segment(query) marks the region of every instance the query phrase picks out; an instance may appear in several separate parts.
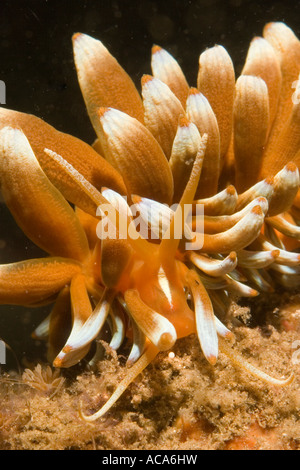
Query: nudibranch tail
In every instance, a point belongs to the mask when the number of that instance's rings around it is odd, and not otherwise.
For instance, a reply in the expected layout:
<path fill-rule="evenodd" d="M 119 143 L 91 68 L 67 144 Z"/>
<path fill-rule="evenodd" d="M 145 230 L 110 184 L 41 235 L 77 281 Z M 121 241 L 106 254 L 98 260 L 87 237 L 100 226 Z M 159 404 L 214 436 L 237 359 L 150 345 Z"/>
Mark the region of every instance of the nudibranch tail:
<path fill-rule="evenodd" d="M 105 404 L 95 413 L 91 415 L 85 415 L 82 410 L 82 406 L 81 404 L 80 414 L 83 419 L 88 422 L 92 422 L 98 419 L 108 412 L 109 410 L 116 402 L 124 392 L 129 386 L 136 378 L 155 358 L 159 351 L 157 347 L 152 344 L 150 344 L 145 351 L 141 357 L 128 369 L 126 374 L 123 380 L 119 383 L 117 387 L 111 396 Z"/>
<path fill-rule="evenodd" d="M 219 348 L 220 352 L 227 356 L 235 366 L 247 372 L 251 375 L 259 379 L 268 384 L 282 387 L 286 386 L 292 383 L 294 379 L 294 374 L 292 373 L 285 379 L 278 379 L 273 377 L 269 375 L 263 371 L 257 368 L 250 363 L 246 361 L 243 357 L 234 350 L 228 346 L 224 340 L 220 340 L 219 344 Z"/>

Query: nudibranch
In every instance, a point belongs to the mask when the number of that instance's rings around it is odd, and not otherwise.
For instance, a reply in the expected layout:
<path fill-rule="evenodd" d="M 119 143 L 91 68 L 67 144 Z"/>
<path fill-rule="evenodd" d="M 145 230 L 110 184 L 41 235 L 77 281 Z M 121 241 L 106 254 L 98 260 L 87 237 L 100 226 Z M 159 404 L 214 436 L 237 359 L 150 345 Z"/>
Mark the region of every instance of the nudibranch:
<path fill-rule="evenodd" d="M 106 413 L 130 384 L 160 352 L 170 350 L 178 339 L 196 333 L 203 355 L 212 365 L 216 363 L 219 351 L 225 354 L 239 367 L 270 384 L 281 386 L 291 383 L 294 374 L 285 379 L 273 378 L 245 361 L 230 344 L 233 334 L 220 320 L 227 308 L 231 294 L 248 297 L 271 291 L 278 283 L 287 287 L 299 287 L 300 271 L 299 239 L 300 229 L 299 166 L 300 162 L 300 43 L 290 28 L 282 23 L 271 23 L 265 26 L 263 36 L 252 40 L 241 76 L 236 80 L 232 60 L 222 45 L 207 49 L 200 55 L 197 87 L 190 88 L 179 64 L 167 51 L 156 45 L 152 51 L 152 75 L 143 75 L 141 96 L 128 75 L 100 41 L 83 34 L 73 36 L 74 57 L 79 82 L 88 113 L 97 137 L 92 147 L 74 137 L 58 131 L 37 117 L 4 108 L 0 108 L 0 178 L 3 197 L 17 223 L 31 240 L 48 254 L 44 257 L 0 266 L 0 303 L 34 307 L 46 304 L 53 304 L 49 315 L 34 332 L 34 336 L 48 340 L 48 360 L 56 367 L 71 367 L 85 357 L 106 324 L 111 330 L 110 346 L 118 350 L 126 337 L 132 344 L 127 363 L 127 373 L 105 405 L 91 416 L 82 415 L 86 421 L 94 421 Z M 99 224 L 105 217 L 113 229 L 111 237 L 99 237 Z M 195 238 L 201 232 L 202 244 L 187 249 L 188 234 Z M 204 208 L 203 225 L 199 231 L 196 212 L 198 205 Z M 175 236 L 175 224 L 179 219 L 185 229 L 183 237 Z M 138 227 L 143 224 L 155 237 L 149 239 Z M 193 209 L 189 218 L 183 211 L 187 205 Z M 140 215 L 135 219 L 133 209 Z"/>

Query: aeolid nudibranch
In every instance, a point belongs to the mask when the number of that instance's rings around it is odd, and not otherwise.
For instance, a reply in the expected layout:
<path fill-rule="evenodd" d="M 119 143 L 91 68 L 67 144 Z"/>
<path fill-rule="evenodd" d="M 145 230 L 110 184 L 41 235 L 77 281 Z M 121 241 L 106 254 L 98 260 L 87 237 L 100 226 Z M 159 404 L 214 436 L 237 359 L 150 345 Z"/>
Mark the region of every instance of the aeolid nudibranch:
<path fill-rule="evenodd" d="M 218 312 L 225 312 L 231 292 L 241 296 L 256 296 L 261 291 L 269 291 L 274 283 L 295 287 L 299 285 L 300 200 L 299 196 L 300 128 L 299 80 L 300 42 L 284 23 L 271 23 L 265 27 L 263 37 L 253 39 L 240 77 L 236 80 L 233 64 L 226 50 L 221 45 L 208 49 L 200 55 L 197 87 L 190 88 L 178 63 L 167 51 L 155 45 L 152 51 L 152 74 L 143 76 L 141 96 L 127 74 L 100 41 L 83 34 L 74 34 L 73 41 L 75 62 L 80 86 L 97 138 L 92 147 L 72 136 L 59 132 L 37 117 L 6 109 L 0 108 L 0 177 L 2 194 L 13 216 L 26 235 L 50 256 L 0 266 L 0 303 L 33 307 L 53 302 L 51 313 L 35 331 L 35 336 L 46 338 L 48 343 L 48 357 L 56 367 L 70 367 L 84 358 L 106 323 L 111 329 L 111 347 L 118 349 L 126 337 L 132 341 L 127 374 L 106 404 L 95 414 L 83 417 L 90 422 L 102 416 L 159 352 L 169 350 L 178 339 L 196 332 L 203 355 L 212 364 L 216 363 L 219 351 L 230 357 L 234 363 L 270 384 L 287 385 L 294 378 L 276 379 L 257 369 L 236 353 L 229 341 L 234 336 L 218 317 Z M 179 218 L 189 233 L 198 233 L 196 216 L 187 219 L 182 215 L 184 206 L 204 206 L 202 246 L 187 250 L 183 239 L 174 236 L 175 221 Z M 97 238 L 97 229 L 103 205 L 113 210 L 117 216 L 108 220 L 116 229 L 113 237 Z M 155 242 L 140 234 L 131 207 L 136 207 L 148 229 L 156 233 Z M 177 209 L 169 208 L 172 203 L 177 203 Z"/>

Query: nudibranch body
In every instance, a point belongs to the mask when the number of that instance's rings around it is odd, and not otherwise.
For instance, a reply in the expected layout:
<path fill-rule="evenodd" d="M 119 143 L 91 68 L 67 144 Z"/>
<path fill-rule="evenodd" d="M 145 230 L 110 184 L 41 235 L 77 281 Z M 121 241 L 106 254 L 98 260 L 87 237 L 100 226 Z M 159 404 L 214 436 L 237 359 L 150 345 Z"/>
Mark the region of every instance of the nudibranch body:
<path fill-rule="evenodd" d="M 275 379 L 245 362 L 227 342 L 234 337 L 218 317 L 227 310 L 231 293 L 252 297 L 272 290 L 277 283 L 291 287 L 299 286 L 299 269 L 300 207 L 299 202 L 300 114 L 299 85 L 300 43 L 292 31 L 283 23 L 271 23 L 265 27 L 264 37 L 252 40 L 241 76 L 236 81 L 232 60 L 222 45 L 208 49 L 200 55 L 197 87 L 190 88 L 178 63 L 168 52 L 155 45 L 152 51 L 152 76 L 144 75 L 141 97 L 131 79 L 100 41 L 83 34 L 75 34 L 73 40 L 75 61 L 79 82 L 89 115 L 97 136 L 93 146 L 58 131 L 37 117 L 2 108 L 0 112 L 0 177 L 2 194 L 13 216 L 26 235 L 49 255 L 43 258 L 18 262 L 0 266 L 0 303 L 33 307 L 53 302 L 51 313 L 35 331 L 34 335 L 48 340 L 48 358 L 57 367 L 70 367 L 85 357 L 107 323 L 111 331 L 110 346 L 117 350 L 126 338 L 132 342 L 126 375 L 108 401 L 97 413 L 83 417 L 90 422 L 103 415 L 137 376 L 159 352 L 171 349 L 178 338 L 196 333 L 204 356 L 211 364 L 215 364 L 220 350 L 240 367 L 271 384 L 282 386 L 292 382 L 293 374 L 286 379 Z M 99 237 L 99 222 L 105 220 L 113 228 L 111 236 Z M 197 206 L 203 207 L 202 228 L 198 229 Z M 175 236 L 178 220 L 183 230 L 181 237 Z M 201 245 L 186 244 L 201 235 Z M 192 209 L 189 218 L 183 209 L 187 206 Z M 147 237 L 148 231 L 155 234 L 154 240 Z M 147 230 L 141 234 L 139 224 Z"/>

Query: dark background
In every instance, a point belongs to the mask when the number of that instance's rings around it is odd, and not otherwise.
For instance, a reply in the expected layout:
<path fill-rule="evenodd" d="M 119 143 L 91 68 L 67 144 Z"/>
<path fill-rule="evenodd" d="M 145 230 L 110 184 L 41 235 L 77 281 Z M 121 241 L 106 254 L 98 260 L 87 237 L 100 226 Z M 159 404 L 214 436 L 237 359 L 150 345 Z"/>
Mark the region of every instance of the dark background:
<path fill-rule="evenodd" d="M 84 32 L 101 40 L 131 76 L 138 87 L 143 73 L 151 73 L 150 64 L 151 45 L 158 44 L 165 48 L 175 56 L 181 65 L 191 86 L 196 84 L 198 56 L 205 48 L 218 44 L 225 46 L 234 61 L 238 75 L 244 62 L 249 43 L 254 36 L 261 35 L 264 24 L 270 21 L 285 21 L 299 37 L 300 15 L 300 2 L 295 0 L 290 1 L 236 0 L 152 0 L 109 0 L 0 0 L 0 79 L 6 83 L 6 107 L 34 114 L 42 118 L 60 130 L 73 134 L 88 142 L 94 141 L 94 134 L 86 113 L 77 80 L 73 60 L 71 37 L 74 32 Z M 31 360 L 36 353 L 36 345 L 30 339 L 30 333 L 35 325 L 45 316 L 46 310 L 33 313 L 25 309 L 3 306 L 0 310 L 0 336 L 11 345 L 18 355 Z M 41 255 L 39 251 L 27 240 L 15 225 L 3 204 L 0 204 L 0 263 L 10 262 Z M 9 364 L 14 365 L 12 358 L 8 352 Z"/>
<path fill-rule="evenodd" d="M 180 62 L 191 86 L 196 86 L 198 56 L 205 48 L 217 44 L 224 44 L 234 61 L 238 71 L 242 66 L 250 40 L 256 35 L 261 35 L 263 26 L 266 22 L 278 20 L 285 21 L 298 35 L 300 24 L 300 2 L 295 0 L 291 1 L 219 0 L 155 0 L 115 0 L 111 1 L 95 0 L 0 0 L 0 79 L 5 81 L 7 88 L 7 107 L 36 114 L 61 130 L 71 133 L 86 140 L 93 140 L 94 134 L 88 121 L 77 82 L 73 59 L 71 39 L 73 32 L 84 32 L 102 40 L 139 86 L 142 73 L 150 73 L 150 58 L 151 46 L 155 43 L 167 48 Z"/>

